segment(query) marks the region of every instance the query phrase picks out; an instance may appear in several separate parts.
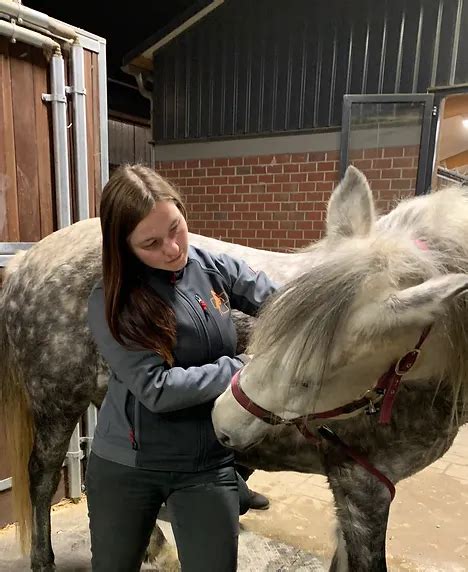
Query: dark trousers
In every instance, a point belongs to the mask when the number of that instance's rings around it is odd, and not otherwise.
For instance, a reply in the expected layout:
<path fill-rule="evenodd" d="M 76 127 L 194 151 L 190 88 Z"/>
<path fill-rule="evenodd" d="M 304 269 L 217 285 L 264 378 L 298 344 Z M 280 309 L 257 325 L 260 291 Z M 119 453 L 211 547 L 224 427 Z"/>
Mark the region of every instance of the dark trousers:
<path fill-rule="evenodd" d="M 87 468 L 86 483 L 90 528 L 93 572 L 135 572 L 139 570 L 162 503 L 166 504 L 176 541 L 182 572 L 234 572 L 237 568 L 237 558 L 239 523 L 239 515 L 248 509 L 249 490 L 232 466 L 196 473 L 163 472 L 134 468 L 108 461 L 91 453 Z"/>

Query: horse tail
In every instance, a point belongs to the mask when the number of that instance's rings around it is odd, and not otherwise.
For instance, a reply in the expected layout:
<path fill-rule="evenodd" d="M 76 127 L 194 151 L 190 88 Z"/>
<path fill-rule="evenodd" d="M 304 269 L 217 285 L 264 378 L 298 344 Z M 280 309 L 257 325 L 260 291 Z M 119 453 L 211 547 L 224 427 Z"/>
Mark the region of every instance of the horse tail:
<path fill-rule="evenodd" d="M 8 269 L 7 278 L 0 293 L 0 417 L 3 421 L 6 437 L 8 456 L 12 478 L 13 507 L 18 529 L 21 548 L 24 554 L 28 549 L 31 541 L 32 509 L 30 495 L 29 462 L 34 440 L 34 421 L 24 381 L 22 370 L 16 362 L 14 350 L 9 337 L 6 323 L 8 282 L 14 272 Z"/>

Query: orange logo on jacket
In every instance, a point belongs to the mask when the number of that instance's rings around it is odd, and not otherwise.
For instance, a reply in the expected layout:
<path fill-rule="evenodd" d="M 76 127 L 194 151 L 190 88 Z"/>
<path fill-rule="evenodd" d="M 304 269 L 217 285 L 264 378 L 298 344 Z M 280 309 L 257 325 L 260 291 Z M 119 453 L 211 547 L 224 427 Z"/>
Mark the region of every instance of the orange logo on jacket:
<path fill-rule="evenodd" d="M 210 300 L 214 308 L 218 311 L 223 315 L 230 312 L 229 301 L 227 295 L 223 290 L 219 295 L 213 290 L 211 290 L 211 296 Z"/>

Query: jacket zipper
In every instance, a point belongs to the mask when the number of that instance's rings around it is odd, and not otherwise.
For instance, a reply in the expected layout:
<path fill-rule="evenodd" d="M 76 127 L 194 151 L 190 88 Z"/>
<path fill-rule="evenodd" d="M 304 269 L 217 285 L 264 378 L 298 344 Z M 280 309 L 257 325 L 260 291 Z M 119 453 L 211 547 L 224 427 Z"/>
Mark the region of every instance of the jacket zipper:
<path fill-rule="evenodd" d="M 184 294 L 181 290 L 175 287 L 176 292 L 180 295 L 182 299 L 184 299 L 195 316 L 198 323 L 200 325 L 201 331 L 205 338 L 207 345 L 209 356 L 211 356 L 211 343 L 209 337 L 208 331 L 201 317 L 194 304 L 190 301 L 189 297 Z M 207 311 L 203 309 L 203 307 L 199 304 L 204 313 L 205 316 L 208 316 Z"/>

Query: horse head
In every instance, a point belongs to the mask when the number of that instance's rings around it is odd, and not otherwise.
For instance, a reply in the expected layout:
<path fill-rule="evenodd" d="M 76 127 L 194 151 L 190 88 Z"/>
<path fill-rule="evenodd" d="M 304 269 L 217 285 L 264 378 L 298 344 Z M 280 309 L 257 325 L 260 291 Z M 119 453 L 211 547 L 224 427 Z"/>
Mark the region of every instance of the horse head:
<path fill-rule="evenodd" d="M 463 272 L 448 272 L 439 255 L 430 249 L 430 226 L 418 214 L 425 236 L 418 236 L 418 229 L 407 222 L 410 218 L 404 208 L 397 214 L 399 207 L 392 213 L 400 220 L 391 224 L 376 217 L 372 193 L 364 175 L 350 166 L 343 179 L 332 195 L 328 204 L 326 237 L 310 251 L 310 266 L 298 270 L 297 276 L 282 287 L 265 306 L 260 315 L 247 351 L 253 358 L 240 372 L 237 380 L 244 394 L 262 410 L 271 413 L 278 422 L 337 409 L 361 399 L 375 386 L 380 376 L 414 348 L 424 329 L 434 324 L 429 337 L 421 350 L 421 357 L 404 380 L 433 379 L 443 380 L 448 361 L 440 357 L 450 343 L 447 327 L 449 308 L 457 296 L 468 289 L 468 275 Z M 224 445 L 242 449 L 259 442 L 272 427 L 241 405 L 230 387 L 217 399 L 213 412 L 213 421 L 218 438 Z M 422 200 L 414 197 L 408 203 Z"/>

